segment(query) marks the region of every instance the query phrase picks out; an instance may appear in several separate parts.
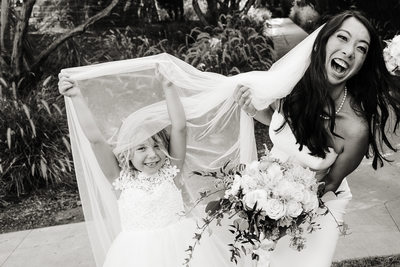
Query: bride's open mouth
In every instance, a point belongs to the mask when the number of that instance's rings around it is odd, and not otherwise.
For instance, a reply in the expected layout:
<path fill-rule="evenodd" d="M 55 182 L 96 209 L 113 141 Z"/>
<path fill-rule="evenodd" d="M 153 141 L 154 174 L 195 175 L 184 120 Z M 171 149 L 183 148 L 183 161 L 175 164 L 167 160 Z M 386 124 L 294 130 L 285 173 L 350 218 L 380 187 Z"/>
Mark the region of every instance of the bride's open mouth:
<path fill-rule="evenodd" d="M 338 58 L 335 58 L 331 60 L 331 67 L 332 69 L 337 75 L 342 76 L 345 74 L 349 67 L 348 63 L 343 60 Z"/>

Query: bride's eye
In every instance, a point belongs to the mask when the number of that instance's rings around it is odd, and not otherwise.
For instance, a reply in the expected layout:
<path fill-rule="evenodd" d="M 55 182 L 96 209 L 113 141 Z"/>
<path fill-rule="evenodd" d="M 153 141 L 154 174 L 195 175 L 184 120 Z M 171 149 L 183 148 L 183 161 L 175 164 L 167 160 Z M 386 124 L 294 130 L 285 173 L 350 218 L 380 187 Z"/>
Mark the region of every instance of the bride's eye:
<path fill-rule="evenodd" d="M 340 33 L 337 37 L 342 40 L 345 41 L 349 40 L 348 39 L 347 37 L 341 34 Z"/>
<path fill-rule="evenodd" d="M 361 46 L 357 48 L 360 50 L 358 51 L 360 51 L 364 54 L 366 54 L 368 50 L 366 47 Z"/>

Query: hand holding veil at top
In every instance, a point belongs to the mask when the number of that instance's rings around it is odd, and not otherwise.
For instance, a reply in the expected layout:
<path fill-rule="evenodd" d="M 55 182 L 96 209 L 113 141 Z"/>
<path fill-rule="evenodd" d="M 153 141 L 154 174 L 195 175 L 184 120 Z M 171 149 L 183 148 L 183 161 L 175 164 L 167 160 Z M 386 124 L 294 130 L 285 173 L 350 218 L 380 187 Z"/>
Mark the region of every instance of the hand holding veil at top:
<path fill-rule="evenodd" d="M 120 147 L 129 146 L 129 138 L 122 138 L 121 133 L 131 132 L 137 142 L 143 141 L 163 129 L 168 128 L 170 123 L 160 83 L 155 76 L 155 67 L 159 65 L 159 70 L 177 89 L 187 117 L 187 153 L 182 172 L 185 183 L 193 199 L 197 197 L 198 192 L 211 187 L 212 181 L 191 174 L 194 170 L 210 171 L 218 169 L 227 162 L 233 164 L 249 162 L 257 157 L 252 119 L 236 105 L 232 95 L 238 84 L 251 88 L 255 108 L 259 110 L 266 108 L 274 101 L 287 95 L 303 75 L 309 64 L 309 58 L 318 29 L 284 57 L 274 64 L 269 71 L 256 71 L 229 77 L 213 73 L 202 72 L 182 61 L 166 53 L 148 57 L 66 69 L 61 70 L 77 82 L 100 130 L 107 139 L 110 145 Z M 76 174 L 86 222 L 97 266 L 101 266 L 108 249 L 113 239 L 120 230 L 118 218 L 116 198 L 100 169 L 89 144 L 78 123 L 79 110 L 75 109 L 70 99 L 65 98 Z"/>

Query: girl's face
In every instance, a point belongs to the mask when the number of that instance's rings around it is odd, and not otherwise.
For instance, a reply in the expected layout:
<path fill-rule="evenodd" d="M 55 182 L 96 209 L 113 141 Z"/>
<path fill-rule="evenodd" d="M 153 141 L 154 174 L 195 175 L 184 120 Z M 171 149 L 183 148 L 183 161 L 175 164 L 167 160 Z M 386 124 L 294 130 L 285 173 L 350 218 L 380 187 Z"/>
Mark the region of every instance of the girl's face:
<path fill-rule="evenodd" d="M 325 67 L 328 80 L 331 85 L 336 85 L 343 84 L 360 70 L 366 58 L 370 42 L 370 35 L 366 27 L 359 21 L 356 18 L 352 17 L 345 20 L 337 31 L 331 36 L 329 38 L 326 45 L 326 52 Z"/>
<path fill-rule="evenodd" d="M 136 169 L 143 172 L 147 174 L 154 174 L 163 166 L 166 156 L 162 150 L 165 150 L 159 142 L 155 142 L 151 137 L 144 142 L 134 147 L 133 155 L 131 159 L 132 163 Z"/>

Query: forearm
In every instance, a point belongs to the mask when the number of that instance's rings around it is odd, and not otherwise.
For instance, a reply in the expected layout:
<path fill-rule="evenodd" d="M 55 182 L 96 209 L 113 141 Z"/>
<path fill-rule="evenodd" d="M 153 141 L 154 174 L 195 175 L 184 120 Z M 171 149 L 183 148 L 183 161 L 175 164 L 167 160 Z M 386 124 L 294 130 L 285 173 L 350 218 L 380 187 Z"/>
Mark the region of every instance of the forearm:
<path fill-rule="evenodd" d="M 91 112 L 81 94 L 75 96 L 71 97 L 71 99 L 75 108 L 78 112 L 78 120 L 81 127 L 84 133 L 87 138 L 91 143 L 95 143 L 104 141 L 104 138 L 98 127 L 95 122 L 94 118 Z"/>
<path fill-rule="evenodd" d="M 168 88 L 164 88 L 166 102 L 167 104 L 167 108 L 168 112 L 171 122 L 172 130 L 180 132 L 181 130 L 184 135 L 186 128 L 186 118 L 184 109 L 179 96 L 175 87 L 173 86 L 169 86 Z"/>
<path fill-rule="evenodd" d="M 324 182 L 325 184 L 323 194 L 327 193 L 327 192 L 331 191 L 335 193 L 339 187 L 344 178 L 344 177 L 341 178 L 332 176 L 329 173 L 321 179 L 320 182 Z"/>
<path fill-rule="evenodd" d="M 268 126 L 270 125 L 271 120 L 273 112 L 270 108 L 267 108 L 263 110 L 256 111 L 256 115 L 253 118 L 262 123 Z"/>

